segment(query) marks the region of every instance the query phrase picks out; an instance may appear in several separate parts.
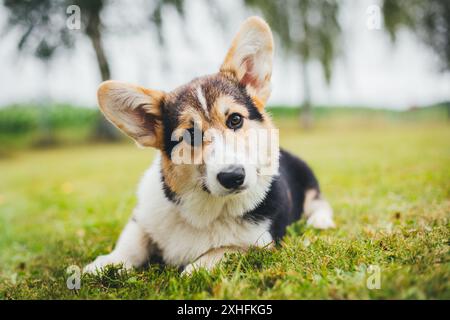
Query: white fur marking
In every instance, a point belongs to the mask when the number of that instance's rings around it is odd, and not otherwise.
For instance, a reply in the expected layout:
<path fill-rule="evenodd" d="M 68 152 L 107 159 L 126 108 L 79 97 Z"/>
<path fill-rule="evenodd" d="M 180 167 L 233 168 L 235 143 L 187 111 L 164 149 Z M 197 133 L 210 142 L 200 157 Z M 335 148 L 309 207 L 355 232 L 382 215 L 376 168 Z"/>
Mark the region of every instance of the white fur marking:
<path fill-rule="evenodd" d="M 196 88 L 197 98 L 200 103 L 200 104 L 204 110 L 206 114 L 207 115 L 208 115 L 208 111 L 207 102 L 204 96 L 202 91 L 202 87 L 200 86 L 199 86 Z"/>

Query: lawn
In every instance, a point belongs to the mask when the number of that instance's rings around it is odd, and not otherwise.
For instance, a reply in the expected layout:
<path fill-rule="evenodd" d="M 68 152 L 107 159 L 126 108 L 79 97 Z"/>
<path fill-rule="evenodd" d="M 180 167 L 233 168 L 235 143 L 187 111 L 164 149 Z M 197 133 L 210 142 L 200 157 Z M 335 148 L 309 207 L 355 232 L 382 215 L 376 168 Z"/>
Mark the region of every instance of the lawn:
<path fill-rule="evenodd" d="M 320 120 L 314 130 L 305 132 L 298 129 L 295 120 L 277 120 L 281 127 L 281 145 L 306 159 L 316 171 L 324 193 L 334 207 L 337 229 L 320 232 L 309 228 L 301 221 L 292 226 L 283 242 L 275 251 L 253 250 L 248 255 L 231 255 L 212 273 L 201 271 L 190 277 L 181 277 L 178 269 L 153 266 L 128 273 L 118 273 L 113 267 L 101 276 L 82 276 L 80 290 L 68 290 L 66 268 L 72 265 L 81 267 L 99 255 L 111 250 L 135 203 L 135 188 L 140 176 L 155 154 L 152 150 L 138 149 L 131 142 L 115 144 L 92 144 L 45 150 L 23 150 L 0 160 L 0 299 L 169 299 L 200 298 L 251 299 L 397 299 L 450 299 L 450 124 L 444 120 L 402 121 L 381 116 L 374 117 L 343 117 Z"/>

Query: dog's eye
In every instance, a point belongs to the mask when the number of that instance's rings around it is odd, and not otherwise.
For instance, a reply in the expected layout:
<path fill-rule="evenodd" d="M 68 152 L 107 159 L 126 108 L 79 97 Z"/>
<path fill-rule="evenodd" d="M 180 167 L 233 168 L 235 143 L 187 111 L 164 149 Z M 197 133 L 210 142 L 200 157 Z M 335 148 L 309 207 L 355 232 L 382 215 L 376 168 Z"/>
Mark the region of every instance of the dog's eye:
<path fill-rule="evenodd" d="M 236 113 L 232 113 L 228 118 L 226 122 L 227 127 L 231 129 L 236 130 L 242 127 L 243 123 L 243 118 L 240 114 Z"/>

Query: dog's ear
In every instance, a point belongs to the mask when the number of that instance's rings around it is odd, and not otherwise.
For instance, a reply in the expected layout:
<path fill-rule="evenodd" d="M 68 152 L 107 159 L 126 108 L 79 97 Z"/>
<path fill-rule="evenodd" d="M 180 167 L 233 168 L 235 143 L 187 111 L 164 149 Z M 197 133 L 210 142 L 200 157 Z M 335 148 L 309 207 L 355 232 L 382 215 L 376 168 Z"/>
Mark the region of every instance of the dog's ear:
<path fill-rule="evenodd" d="M 259 17 L 250 17 L 241 25 L 240 29 L 235 37 L 223 63 L 220 70 L 223 73 L 231 73 L 241 84 L 245 86 L 250 95 L 259 99 L 265 105 L 270 95 L 270 82 L 272 69 L 273 51 L 273 39 L 271 30 L 267 23 Z"/>
<path fill-rule="evenodd" d="M 136 141 L 139 145 L 144 146 L 159 148 L 161 147 L 161 107 L 160 109 L 161 102 L 164 97 L 164 93 L 159 91 L 151 90 L 129 84 L 116 81 L 106 81 L 101 84 L 98 90 L 98 100 L 100 108 L 108 120 Z"/>

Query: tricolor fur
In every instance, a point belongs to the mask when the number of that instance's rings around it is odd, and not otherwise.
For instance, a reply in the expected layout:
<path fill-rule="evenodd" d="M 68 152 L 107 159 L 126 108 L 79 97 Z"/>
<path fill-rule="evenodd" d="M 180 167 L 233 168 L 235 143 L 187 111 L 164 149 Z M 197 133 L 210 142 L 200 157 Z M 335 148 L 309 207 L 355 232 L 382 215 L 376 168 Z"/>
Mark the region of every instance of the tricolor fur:
<path fill-rule="evenodd" d="M 138 267 L 157 256 L 165 263 L 185 268 L 185 272 L 189 273 L 200 267 L 213 268 L 226 252 L 241 252 L 252 246 L 268 247 L 283 236 L 288 225 L 299 219 L 304 211 L 308 224 L 318 228 L 334 227 L 331 207 L 321 197 L 318 183 L 311 169 L 300 159 L 272 145 L 266 149 L 258 144 L 259 151 L 263 156 L 263 162 L 247 162 L 243 152 L 254 147 L 249 137 L 252 130 L 274 130 L 274 126 L 264 108 L 270 94 L 270 81 L 272 69 L 273 41 L 269 26 L 261 18 L 251 17 L 244 22 L 235 38 L 218 73 L 198 78 L 169 93 L 145 88 L 115 81 L 108 81 L 99 86 L 98 97 L 100 108 L 111 122 L 142 146 L 155 148 L 160 151 L 153 164 L 144 175 L 138 188 L 138 203 L 114 250 L 110 254 L 98 257 L 94 262 L 85 267 L 85 272 L 95 272 L 110 264 L 121 264 L 126 268 Z M 210 131 L 231 135 L 236 141 L 243 141 L 244 151 L 222 152 L 227 146 L 225 140 L 206 137 Z M 179 163 L 173 158 L 189 144 L 189 152 L 180 154 L 192 156 L 193 163 Z M 271 165 L 272 171 L 268 174 L 263 172 L 266 165 Z M 218 161 L 218 154 L 224 156 L 227 161 Z M 200 141 L 192 138 L 201 136 Z"/>

